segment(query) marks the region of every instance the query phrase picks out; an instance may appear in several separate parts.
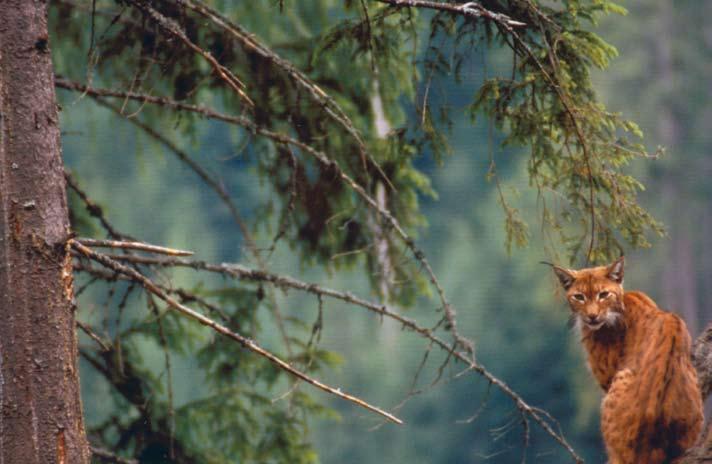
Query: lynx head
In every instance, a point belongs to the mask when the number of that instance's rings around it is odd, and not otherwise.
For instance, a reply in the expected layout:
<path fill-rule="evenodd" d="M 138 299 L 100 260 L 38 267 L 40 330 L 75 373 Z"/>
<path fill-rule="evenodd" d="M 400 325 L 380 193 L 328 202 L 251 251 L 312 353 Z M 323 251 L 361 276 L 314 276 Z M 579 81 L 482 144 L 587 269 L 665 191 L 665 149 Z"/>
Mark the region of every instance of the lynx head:
<path fill-rule="evenodd" d="M 614 327 L 623 313 L 623 289 L 624 259 L 622 255 L 618 260 L 609 265 L 578 270 L 571 270 L 553 266 L 554 271 L 566 293 L 567 300 L 574 316 L 582 326 L 595 331 L 605 326 Z"/>

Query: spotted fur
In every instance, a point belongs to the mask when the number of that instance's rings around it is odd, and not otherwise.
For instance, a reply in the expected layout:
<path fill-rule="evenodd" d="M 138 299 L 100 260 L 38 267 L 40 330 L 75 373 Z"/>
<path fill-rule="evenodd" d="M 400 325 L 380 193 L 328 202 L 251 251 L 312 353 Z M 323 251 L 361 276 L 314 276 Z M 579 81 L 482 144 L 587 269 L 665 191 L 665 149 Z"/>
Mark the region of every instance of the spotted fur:
<path fill-rule="evenodd" d="M 573 317 L 581 328 L 582 343 L 588 353 L 588 365 L 604 393 L 601 409 L 601 428 L 610 464 L 660 464 L 672 461 L 694 444 L 701 430 L 703 421 L 701 396 L 690 355 L 691 340 L 683 320 L 676 315 L 662 310 L 644 292 L 623 292 L 623 257 L 611 265 L 577 270 L 571 270 L 554 266 L 554 270 L 565 290 Z"/>

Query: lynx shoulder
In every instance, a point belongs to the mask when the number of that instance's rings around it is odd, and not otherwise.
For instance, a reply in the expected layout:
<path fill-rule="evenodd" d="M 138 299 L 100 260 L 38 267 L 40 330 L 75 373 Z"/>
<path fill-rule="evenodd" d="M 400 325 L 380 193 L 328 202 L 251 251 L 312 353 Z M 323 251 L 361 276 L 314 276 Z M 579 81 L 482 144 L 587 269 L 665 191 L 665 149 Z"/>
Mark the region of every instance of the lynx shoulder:
<path fill-rule="evenodd" d="M 611 265 L 577 270 L 566 269 L 556 266 L 552 267 L 564 289 L 574 319 L 581 329 L 582 343 L 587 353 L 589 367 L 604 393 L 601 409 L 601 428 L 610 464 L 663 463 L 676 458 L 694 444 L 702 428 L 702 403 L 696 373 L 690 360 L 691 342 L 684 321 L 674 314 L 660 309 L 651 298 L 639 291 L 623 292 L 624 261 L 622 257 Z"/>

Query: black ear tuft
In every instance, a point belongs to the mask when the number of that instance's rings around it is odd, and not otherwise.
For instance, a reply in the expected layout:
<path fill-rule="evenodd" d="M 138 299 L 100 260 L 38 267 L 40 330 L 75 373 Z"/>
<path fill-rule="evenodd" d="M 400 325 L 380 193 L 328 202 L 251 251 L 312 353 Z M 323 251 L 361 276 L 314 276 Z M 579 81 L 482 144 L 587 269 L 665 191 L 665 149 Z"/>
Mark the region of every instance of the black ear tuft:
<path fill-rule="evenodd" d="M 611 280 L 622 285 L 624 277 L 624 256 L 620 256 L 615 262 L 608 266 L 607 273 L 607 277 Z"/>
<path fill-rule="evenodd" d="M 572 271 L 556 266 L 552 266 L 553 269 L 561 284 L 565 290 L 569 289 L 573 283 L 575 279 L 575 277 Z"/>

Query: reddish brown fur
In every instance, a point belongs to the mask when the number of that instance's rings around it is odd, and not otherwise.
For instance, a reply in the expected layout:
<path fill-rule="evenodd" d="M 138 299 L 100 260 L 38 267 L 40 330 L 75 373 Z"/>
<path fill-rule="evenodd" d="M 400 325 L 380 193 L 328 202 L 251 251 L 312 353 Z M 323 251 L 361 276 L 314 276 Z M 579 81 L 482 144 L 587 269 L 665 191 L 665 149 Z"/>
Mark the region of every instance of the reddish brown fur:
<path fill-rule="evenodd" d="M 582 342 L 588 354 L 588 363 L 594 376 L 605 393 L 601 408 L 601 428 L 610 464 L 661 464 L 677 457 L 695 442 L 702 428 L 702 404 L 696 373 L 690 361 L 691 340 L 684 323 L 677 315 L 661 310 L 647 295 L 636 291 L 624 293 L 622 288 L 623 258 L 608 266 L 573 271 L 555 267 L 555 271 L 567 291 L 567 298 L 575 317 L 582 323 Z"/>

